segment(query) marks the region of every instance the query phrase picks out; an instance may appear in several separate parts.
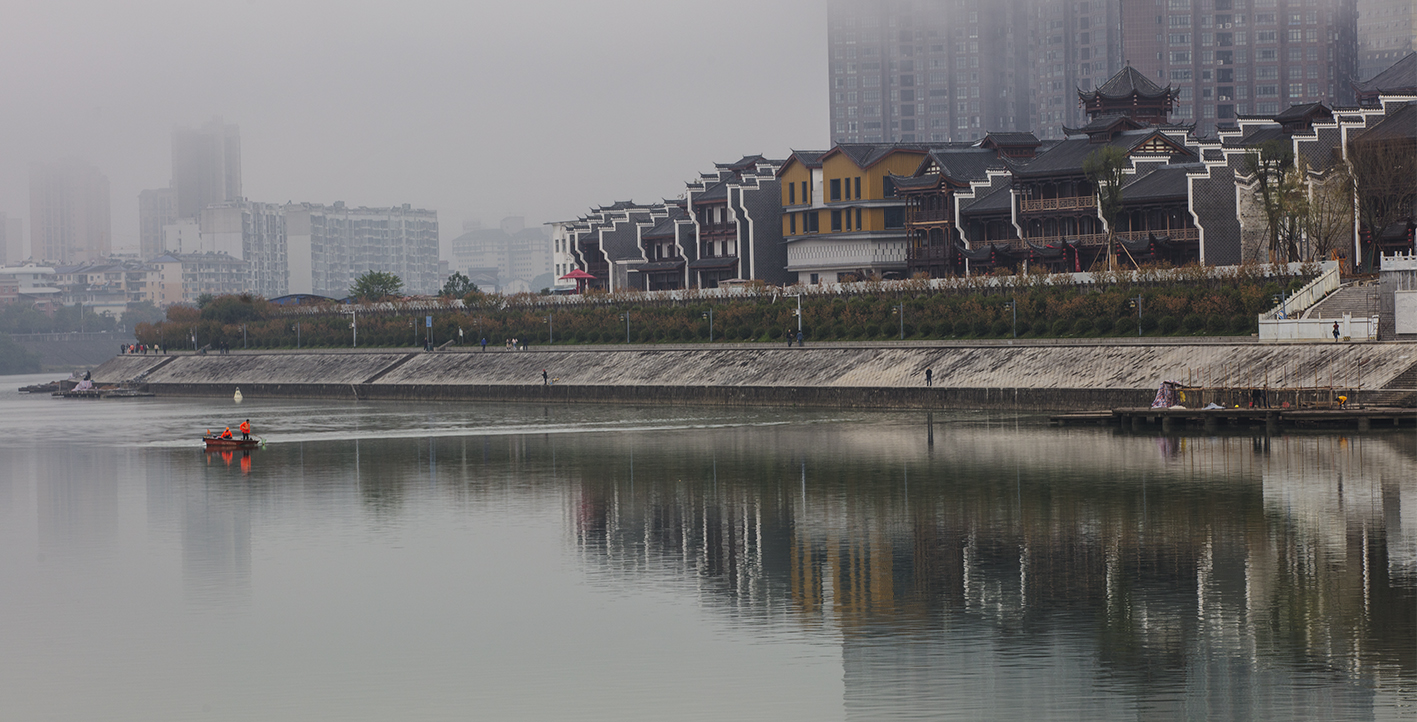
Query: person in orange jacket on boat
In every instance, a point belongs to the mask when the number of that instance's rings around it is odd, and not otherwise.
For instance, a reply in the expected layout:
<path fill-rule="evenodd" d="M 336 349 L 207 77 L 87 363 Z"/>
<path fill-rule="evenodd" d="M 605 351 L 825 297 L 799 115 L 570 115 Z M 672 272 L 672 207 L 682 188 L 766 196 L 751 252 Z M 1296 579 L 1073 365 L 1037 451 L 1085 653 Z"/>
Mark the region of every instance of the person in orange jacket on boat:
<path fill-rule="evenodd" d="M 222 439 L 231 439 L 234 437 L 228 425 L 220 437 Z"/>
<path fill-rule="evenodd" d="M 250 440 L 250 435 L 251 427 L 248 419 L 242 422 L 238 427 L 242 434 L 242 440 Z"/>

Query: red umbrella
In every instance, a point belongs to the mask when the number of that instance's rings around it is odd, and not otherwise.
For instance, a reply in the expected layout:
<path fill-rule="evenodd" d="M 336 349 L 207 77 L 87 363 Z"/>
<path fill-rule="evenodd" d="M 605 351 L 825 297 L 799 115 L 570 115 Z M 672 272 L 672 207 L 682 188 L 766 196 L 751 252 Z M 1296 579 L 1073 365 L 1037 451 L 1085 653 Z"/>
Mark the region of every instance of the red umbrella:
<path fill-rule="evenodd" d="M 596 277 L 578 268 L 577 268 L 559 278 L 558 280 L 570 279 L 576 281 L 577 287 L 577 293 L 583 293 L 584 283 L 588 280 L 594 280 Z"/>

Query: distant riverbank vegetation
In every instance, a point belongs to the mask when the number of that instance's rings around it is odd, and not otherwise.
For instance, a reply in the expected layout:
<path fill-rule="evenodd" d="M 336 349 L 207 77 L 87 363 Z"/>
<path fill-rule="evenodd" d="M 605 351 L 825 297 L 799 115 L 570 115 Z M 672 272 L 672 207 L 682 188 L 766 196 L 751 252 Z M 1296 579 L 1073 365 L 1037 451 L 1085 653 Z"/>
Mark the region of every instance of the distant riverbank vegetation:
<path fill-rule="evenodd" d="M 463 299 L 466 309 L 401 310 L 392 307 L 331 305 L 327 310 L 299 315 L 249 294 L 204 299 L 202 306 L 171 306 L 164 321 L 137 324 L 135 332 L 139 342 L 188 349 L 202 346 L 243 348 L 350 347 L 357 332 L 359 347 L 410 347 L 425 343 L 425 314 L 433 315 L 432 340 L 436 346 L 446 342 L 497 347 L 514 338 L 532 344 L 695 343 L 710 340 L 710 315 L 714 342 L 783 342 L 798 330 L 797 301 L 790 286 L 781 293 L 735 298 L 667 300 L 632 293 L 600 298 L 597 303 L 553 305 L 538 303 L 543 297 L 470 293 Z M 1224 276 L 1199 269 L 1191 276 L 1144 283 L 1120 274 L 1091 285 L 1055 285 L 1044 275 L 1001 286 L 962 284 L 944 289 L 908 284 L 850 295 L 803 294 L 801 303 L 803 336 L 809 341 L 948 340 L 1018 338 L 1081 338 L 1250 335 L 1256 331 L 1256 317 L 1276 305 L 1276 298 L 1299 289 L 1318 272 L 1316 268 L 1288 277 L 1243 272 Z"/>

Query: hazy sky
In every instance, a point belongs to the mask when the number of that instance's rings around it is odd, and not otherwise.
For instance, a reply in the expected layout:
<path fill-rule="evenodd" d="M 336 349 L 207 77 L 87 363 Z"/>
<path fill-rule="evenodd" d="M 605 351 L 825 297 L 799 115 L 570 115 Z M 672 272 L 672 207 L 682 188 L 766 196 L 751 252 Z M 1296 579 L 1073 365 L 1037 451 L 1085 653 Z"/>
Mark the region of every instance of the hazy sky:
<path fill-rule="evenodd" d="M 114 245 L 137 248 L 137 192 L 170 182 L 170 129 L 220 116 L 241 128 L 244 195 L 253 200 L 389 205 L 406 202 L 438 210 L 445 242 L 471 217 L 491 226 L 505 215 L 525 215 L 529 224 L 574 217 L 595 204 L 676 196 L 694 174 L 751 152 L 784 157 L 789 149 L 827 146 L 826 7 L 820 0 L 577 0 L 523 0 L 501 3 L 229 0 L 124 1 L 14 0 L 5 4 L 0 60 L 0 210 L 29 221 L 28 168 L 31 160 L 83 157 L 108 175 L 111 183 Z"/>

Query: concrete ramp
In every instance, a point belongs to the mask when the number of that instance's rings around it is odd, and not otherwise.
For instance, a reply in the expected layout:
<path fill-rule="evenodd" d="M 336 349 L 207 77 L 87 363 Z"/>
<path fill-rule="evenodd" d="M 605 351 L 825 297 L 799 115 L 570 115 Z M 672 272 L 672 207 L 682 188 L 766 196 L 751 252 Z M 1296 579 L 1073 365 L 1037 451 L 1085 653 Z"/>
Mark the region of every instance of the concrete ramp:
<path fill-rule="evenodd" d="M 377 379 L 373 386 L 426 385 L 540 385 L 543 368 L 559 385 L 594 386 L 893 387 L 923 386 L 925 368 L 933 369 L 935 386 L 960 388 L 1103 389 L 1154 389 L 1163 378 L 1208 385 L 1261 385 L 1291 387 L 1336 384 L 1380 388 L 1417 362 L 1417 346 L 1393 344 L 1279 345 L 1236 344 L 1154 345 L 1042 345 L 941 347 L 704 349 L 560 351 L 422 354 Z"/>
<path fill-rule="evenodd" d="M 167 362 L 177 360 L 181 357 L 154 355 L 118 355 L 111 358 L 101 364 L 90 373 L 95 384 L 116 384 L 132 380 Z"/>
<path fill-rule="evenodd" d="M 249 354 L 185 356 L 151 374 L 146 381 L 153 385 L 217 384 L 224 388 L 262 384 L 306 384 L 339 385 L 359 384 L 381 372 L 385 368 L 405 358 L 405 353 L 273 353 L 269 354 Z"/>

